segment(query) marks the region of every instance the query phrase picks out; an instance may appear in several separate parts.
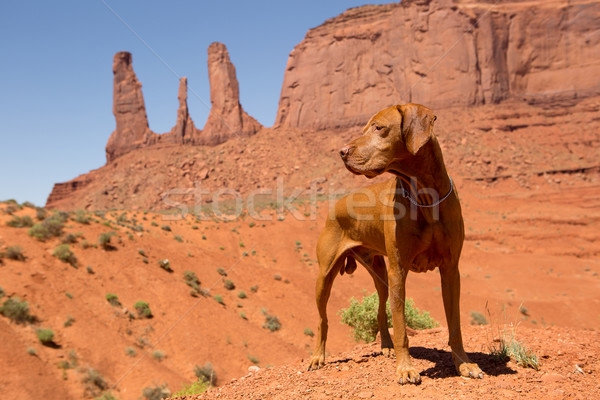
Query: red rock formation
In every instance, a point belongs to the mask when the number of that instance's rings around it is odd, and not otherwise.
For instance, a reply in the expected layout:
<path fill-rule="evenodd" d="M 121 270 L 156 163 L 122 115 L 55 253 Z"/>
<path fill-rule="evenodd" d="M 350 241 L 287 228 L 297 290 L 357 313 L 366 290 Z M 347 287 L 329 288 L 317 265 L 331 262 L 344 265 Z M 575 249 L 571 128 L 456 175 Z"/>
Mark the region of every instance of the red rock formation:
<path fill-rule="evenodd" d="M 193 143 L 196 139 L 198 133 L 190 116 L 187 103 L 187 78 L 183 76 L 180 80 L 179 92 L 178 93 L 179 107 L 177 113 L 177 119 L 175 127 L 170 132 L 175 143 L 184 144 Z"/>
<path fill-rule="evenodd" d="M 585 0 L 565 1 L 554 0 L 520 1 L 403 0 L 400 4 L 359 7 L 346 12 L 309 31 L 304 39 L 290 54 L 285 74 L 275 126 L 319 129 L 352 125 L 364 121 L 377 110 L 392 104 L 411 102 L 422 103 L 437 109 L 454 106 L 469 106 L 497 102 L 510 97 L 526 98 L 535 101 L 559 97 L 582 97 L 600 93 L 600 36 L 595 34 L 600 22 L 600 3 Z"/>
<path fill-rule="evenodd" d="M 239 87 L 234 66 L 231 62 L 225 44 L 214 42 L 208 47 L 208 60 L 209 78 L 211 89 L 211 108 L 208 119 L 202 131 L 199 142 L 203 144 L 214 145 L 221 143 L 233 136 L 242 135 L 253 135 L 263 126 L 244 111 L 239 101 Z"/>
<path fill-rule="evenodd" d="M 114 55 L 113 67 L 114 81 L 113 104 L 113 111 L 116 121 L 116 129 L 111 135 L 106 146 L 106 152 L 107 162 L 111 162 L 116 158 L 132 150 L 143 146 L 153 134 L 149 128 L 141 86 L 133 70 L 131 52 L 119 52 Z"/>

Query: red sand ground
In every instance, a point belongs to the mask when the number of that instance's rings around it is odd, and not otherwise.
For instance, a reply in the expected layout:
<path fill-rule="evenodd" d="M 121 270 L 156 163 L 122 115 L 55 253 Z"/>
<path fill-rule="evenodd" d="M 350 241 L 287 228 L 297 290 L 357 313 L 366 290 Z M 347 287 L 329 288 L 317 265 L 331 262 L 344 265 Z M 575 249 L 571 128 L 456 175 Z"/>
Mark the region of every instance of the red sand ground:
<path fill-rule="evenodd" d="M 8 296 L 24 297 L 40 321 L 33 326 L 17 325 L 0 316 L 0 391 L 11 399 L 79 399 L 84 396 L 83 373 L 77 367 L 64 371 L 56 365 L 74 349 L 80 367 L 94 367 L 104 376 L 119 399 L 139 399 L 143 388 L 166 383 L 173 392 L 194 379 L 193 366 L 211 362 L 215 367 L 223 392 L 211 391 L 207 398 L 333 398 L 385 398 L 399 393 L 427 398 L 456 397 L 492 398 L 542 394 L 551 398 L 593 398 L 598 396 L 598 330 L 600 326 L 600 228 L 599 175 L 589 174 L 533 178 L 526 190 L 513 180 L 486 184 L 456 179 L 464 211 L 467 236 L 461 263 L 462 283 L 462 314 L 467 352 L 474 352 L 488 375 L 483 381 L 471 382 L 455 376 L 449 361 L 445 330 L 418 334 L 410 339 L 417 366 L 424 374 L 421 387 L 400 387 L 393 382 L 393 361 L 367 355 L 365 362 L 343 361 L 328 364 L 321 372 L 302 373 L 315 340 L 303 334 L 305 327 L 316 331 L 317 316 L 314 302 L 315 244 L 327 207 L 321 204 L 317 221 L 298 221 L 292 218 L 260 222 L 250 228 L 250 220 L 223 222 L 164 221 L 164 215 L 129 211 L 126 218 L 136 218 L 146 229 L 129 237 L 125 228 L 113 224 L 110 228 L 97 222 L 85 226 L 70 220 L 65 232 L 81 232 L 84 238 L 95 243 L 101 232 L 116 231 L 114 252 L 71 245 L 79 261 L 77 270 L 51 256 L 59 239 L 41 243 L 28 236 L 25 229 L 6 227 L 10 215 L 0 215 L 0 247 L 20 245 L 28 259 L 24 262 L 5 260 L 0 267 L 0 285 Z M 352 359 L 377 351 L 372 345 L 356 348 L 349 331 L 334 314 L 365 289 L 374 291 L 369 275 L 360 267 L 354 275 L 337 279 L 328 308 L 332 323 L 328 345 L 329 361 Z M 539 373 L 513 365 L 494 366 L 489 359 L 486 346 L 506 323 L 518 327 L 515 334 L 543 358 Z M 408 296 L 445 326 L 438 274 L 410 274 L 408 281 Z M 223 296 L 225 306 L 208 297 L 193 298 L 181 277 L 185 270 L 196 271 L 203 287 Z M 155 318 L 130 320 L 124 312 L 140 299 L 149 302 Z M 41 346 L 34 335 L 36 326 L 53 328 L 59 349 Z M 469 327 L 471 311 L 486 312 L 486 304 L 491 313 L 491 326 Z M 273 333 L 263 328 L 262 307 L 280 318 L 282 329 Z M 227 384 L 230 379 L 243 377 L 252 363 L 248 357 L 256 357 L 262 370 L 254 376 Z M 225 268 L 237 289 L 227 291 L 216 268 Z M 124 309 L 112 307 L 103 297 L 108 293 L 117 293 Z M 159 259 L 170 259 L 173 274 L 158 268 Z M 148 354 L 157 349 L 166 352 L 162 362 Z M 150 262 L 146 265 L 137 250 L 144 249 Z M 138 353 L 132 358 L 124 352 L 130 346 Z M 15 214 L 34 215 L 33 210 L 26 208 Z M 63 326 L 69 315 L 75 319 L 70 327 Z M 238 299 L 239 289 L 246 292 L 248 299 Z M 27 348 L 36 348 L 37 355 L 28 355 Z M 521 305 L 527 308 L 527 316 L 518 311 Z M 161 229 L 161 225 L 170 225 L 172 233 Z M 574 373 L 576 363 L 585 373 Z M 88 264 L 96 273 L 85 271 Z M 249 288 L 258 285 L 256 294 Z"/>

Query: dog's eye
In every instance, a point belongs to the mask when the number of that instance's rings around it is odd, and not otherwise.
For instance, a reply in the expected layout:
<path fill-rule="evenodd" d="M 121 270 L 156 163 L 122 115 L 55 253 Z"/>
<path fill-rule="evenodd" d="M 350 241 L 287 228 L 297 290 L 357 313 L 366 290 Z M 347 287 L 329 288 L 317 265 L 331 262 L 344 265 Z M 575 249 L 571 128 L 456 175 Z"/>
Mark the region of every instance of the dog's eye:
<path fill-rule="evenodd" d="M 380 131 L 384 128 L 383 127 L 376 125 L 375 124 L 374 128 L 376 131 Z"/>

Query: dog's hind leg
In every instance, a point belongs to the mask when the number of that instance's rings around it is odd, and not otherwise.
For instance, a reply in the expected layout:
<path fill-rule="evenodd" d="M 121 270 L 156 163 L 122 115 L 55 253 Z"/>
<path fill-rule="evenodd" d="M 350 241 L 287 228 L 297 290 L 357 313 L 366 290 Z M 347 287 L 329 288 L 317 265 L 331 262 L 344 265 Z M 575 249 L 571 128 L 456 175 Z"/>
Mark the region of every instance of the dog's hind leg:
<path fill-rule="evenodd" d="M 325 348 L 327 337 L 328 326 L 327 311 L 327 305 L 330 295 L 333 282 L 336 276 L 344 266 L 345 257 L 340 257 L 336 252 L 338 246 L 332 246 L 332 241 L 327 240 L 327 232 L 321 235 L 317 249 L 317 254 L 320 266 L 316 284 L 316 301 L 319 314 L 319 321 L 316 346 L 309 363 L 308 370 L 315 370 L 323 366 L 325 361 Z"/>

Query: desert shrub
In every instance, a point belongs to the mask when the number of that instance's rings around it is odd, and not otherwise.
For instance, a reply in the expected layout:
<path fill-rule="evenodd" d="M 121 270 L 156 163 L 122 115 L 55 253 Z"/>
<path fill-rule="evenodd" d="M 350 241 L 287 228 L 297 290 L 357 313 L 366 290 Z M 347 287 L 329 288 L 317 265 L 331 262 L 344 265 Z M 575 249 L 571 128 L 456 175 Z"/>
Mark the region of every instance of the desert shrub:
<path fill-rule="evenodd" d="M 228 280 L 224 280 L 224 287 L 228 290 L 233 290 L 235 289 L 235 285 L 232 281 L 227 279 Z"/>
<path fill-rule="evenodd" d="M 247 320 L 247 317 L 245 313 L 244 312 L 240 312 L 240 314 L 239 314 L 242 319 Z"/>
<path fill-rule="evenodd" d="M 224 305 L 223 297 L 222 296 L 217 294 L 217 295 L 214 296 L 214 299 L 219 303 L 223 305 Z"/>
<path fill-rule="evenodd" d="M 518 364 L 524 367 L 539 370 L 540 364 L 538 356 L 522 342 L 516 340 L 514 332 L 510 333 L 510 334 L 505 331 L 501 333 L 499 340 L 495 344 L 489 345 L 489 352 L 496 362 L 505 363 L 511 358 Z"/>
<path fill-rule="evenodd" d="M 21 205 L 24 209 L 24 207 L 35 209 L 37 207 L 34 204 L 28 201 L 26 201 L 21 204 Z"/>
<path fill-rule="evenodd" d="M 84 392 L 87 397 L 93 397 L 101 395 L 104 390 L 108 389 L 108 385 L 106 381 L 102 375 L 96 370 L 88 367 L 88 368 L 84 370 L 84 374 L 82 380 L 84 384 L 85 388 Z"/>
<path fill-rule="evenodd" d="M 11 227 L 18 228 L 31 227 L 35 224 L 34 223 L 33 219 L 29 216 L 25 216 L 21 217 L 15 215 L 12 219 L 7 222 L 7 225 Z"/>
<path fill-rule="evenodd" d="M 105 299 L 113 306 L 117 307 L 121 307 L 122 305 L 118 299 L 118 297 L 117 295 L 112 293 L 109 293 L 105 295 Z"/>
<path fill-rule="evenodd" d="M 471 314 L 471 325 L 487 325 L 488 323 L 487 319 L 486 318 L 482 313 L 475 311 L 471 311 L 470 316 Z"/>
<path fill-rule="evenodd" d="M 147 400 L 159 400 L 170 397 L 171 393 L 167 388 L 165 383 L 164 385 L 153 387 L 148 387 L 144 388 L 142 392 L 142 396 Z"/>
<path fill-rule="evenodd" d="M 41 241 L 44 241 L 54 236 L 57 237 L 61 236 L 64 226 L 64 224 L 67 219 L 64 213 L 56 212 L 52 216 L 45 218 L 42 222 L 34 224 L 28 231 L 29 235 Z"/>
<path fill-rule="evenodd" d="M 144 249 L 139 249 L 138 251 L 138 255 L 139 254 L 143 257 L 147 257 L 147 255 Z"/>
<path fill-rule="evenodd" d="M 168 225 L 164 225 L 160 228 L 165 231 L 170 232 L 172 231 L 171 227 Z"/>
<path fill-rule="evenodd" d="M 377 292 L 365 297 L 360 302 L 354 298 L 350 298 L 350 306 L 346 309 L 341 310 L 337 313 L 341 315 L 342 322 L 353 328 L 353 336 L 356 341 L 370 342 L 374 341 L 378 330 L 377 315 L 379 300 Z M 432 328 L 440 324 L 432 319 L 428 312 L 422 311 L 415 307 L 412 299 L 406 297 L 405 304 L 405 317 L 406 325 L 413 329 L 425 329 Z M 388 301 L 386 307 L 388 326 L 392 326 L 391 311 Z"/>
<path fill-rule="evenodd" d="M 72 233 L 68 233 L 63 237 L 62 242 L 64 244 L 73 244 L 77 243 L 78 239 L 78 236 Z"/>
<path fill-rule="evenodd" d="M 95 274 L 95 272 L 91 266 L 86 266 L 86 270 L 88 274 Z"/>
<path fill-rule="evenodd" d="M 281 324 L 277 316 L 268 314 L 265 309 L 264 311 L 263 309 L 263 313 L 265 316 L 265 322 L 262 327 L 266 329 L 268 329 L 272 332 L 279 330 L 281 328 Z"/>
<path fill-rule="evenodd" d="M 217 375 L 211 363 L 207 362 L 202 366 L 195 365 L 194 372 L 198 380 L 209 384 L 215 386 L 217 382 Z"/>
<path fill-rule="evenodd" d="M 132 347 L 128 347 L 125 349 L 125 353 L 127 356 L 134 357 L 137 355 L 137 351 Z"/>
<path fill-rule="evenodd" d="M 14 297 L 6 300 L 0 308 L 0 313 L 14 322 L 23 324 L 27 323 L 34 322 L 35 318 L 29 313 L 29 307 L 27 301 L 21 301 L 18 297 Z"/>
<path fill-rule="evenodd" d="M 115 234 L 116 236 L 115 232 L 105 232 L 101 234 L 100 235 L 98 239 L 98 245 L 105 250 L 111 250 L 116 248 L 111 244 L 111 239 Z"/>
<path fill-rule="evenodd" d="M 83 249 L 87 249 L 93 247 L 97 246 L 96 245 L 86 240 L 83 240 L 81 243 L 82 250 Z"/>
<path fill-rule="evenodd" d="M 200 287 L 200 281 L 196 275 L 195 272 L 191 271 L 184 271 L 183 276 L 184 274 L 184 281 L 187 285 L 191 287 L 194 293 L 200 293 L 201 288 Z"/>
<path fill-rule="evenodd" d="M 180 236 L 176 235 L 175 234 L 174 239 L 177 241 L 181 243 L 182 241 L 183 243 L 183 238 Z"/>
<path fill-rule="evenodd" d="M 91 218 L 84 210 L 79 210 L 75 211 L 75 214 L 72 220 L 78 223 L 87 225 L 90 224 Z"/>
<path fill-rule="evenodd" d="M 134 308 L 136 309 L 138 316 L 138 318 L 151 318 L 154 316 L 153 315 L 150 308 L 148 303 L 143 301 L 139 301 L 134 304 Z"/>
<path fill-rule="evenodd" d="M 43 208 L 36 208 L 36 219 L 40 221 L 43 221 L 47 216 L 47 211 Z"/>
<path fill-rule="evenodd" d="M 227 276 L 227 273 L 224 268 L 217 268 L 217 271 L 219 275 L 223 276 Z"/>
<path fill-rule="evenodd" d="M 314 336 L 314 332 L 309 328 L 305 328 L 304 330 L 304 334 L 307 336 L 313 337 Z"/>
<path fill-rule="evenodd" d="M 173 270 L 171 267 L 170 262 L 168 259 L 158 260 L 159 267 L 168 272 L 173 272 Z"/>
<path fill-rule="evenodd" d="M 240 291 L 238 294 L 238 298 L 243 299 L 247 298 L 247 296 L 245 292 L 244 291 Z"/>
<path fill-rule="evenodd" d="M 30 347 L 26 349 L 26 350 L 29 355 L 36 356 L 37 354 L 37 350 L 34 348 Z"/>
<path fill-rule="evenodd" d="M 190 396 L 204 393 L 209 389 L 210 385 L 206 382 L 199 379 L 189 385 L 185 386 L 178 392 L 174 393 L 173 397 Z"/>
<path fill-rule="evenodd" d="M 53 252 L 53 256 L 57 257 L 60 260 L 73 266 L 76 266 L 77 259 L 75 255 L 70 249 L 69 245 L 65 244 L 60 244 L 62 245 L 57 246 Z"/>
<path fill-rule="evenodd" d="M 0 289 L 0 299 L 1 299 L 5 296 L 5 292 L 3 288 L 1 286 Z"/>
<path fill-rule="evenodd" d="M 65 326 L 63 327 L 70 327 L 75 321 L 74 317 L 68 315 L 66 320 L 63 325 Z"/>
<path fill-rule="evenodd" d="M 166 353 L 164 351 L 158 350 L 156 350 L 152 352 L 152 357 L 157 360 L 160 361 L 161 361 L 166 357 Z"/>
<path fill-rule="evenodd" d="M 19 246 L 9 246 L 5 251 L 3 254 L 5 258 L 14 260 L 19 261 L 24 261 L 25 259 L 22 248 Z"/>
<path fill-rule="evenodd" d="M 275 273 L 274 278 L 276 281 L 281 281 L 282 279 L 281 275 L 277 274 L 276 275 Z"/>
<path fill-rule="evenodd" d="M 120 400 L 109 391 L 103 393 L 99 396 L 94 399 L 95 400 Z"/>
<path fill-rule="evenodd" d="M 9 201 L 6 201 L 7 206 L 5 207 L 4 212 L 9 215 L 13 215 L 12 214 L 20 209 L 20 207 L 16 202 L 14 203 L 9 203 Z"/>
<path fill-rule="evenodd" d="M 254 364 L 259 364 L 259 359 L 256 357 L 249 355 L 247 355 L 247 358 Z"/>
<path fill-rule="evenodd" d="M 254 285 L 250 287 L 250 291 L 253 293 L 256 293 L 258 290 L 258 285 Z"/>
<path fill-rule="evenodd" d="M 39 341 L 44 345 L 49 345 L 53 343 L 54 336 L 54 332 L 50 329 L 45 329 L 41 328 L 36 330 L 36 334 L 38 338 Z"/>

